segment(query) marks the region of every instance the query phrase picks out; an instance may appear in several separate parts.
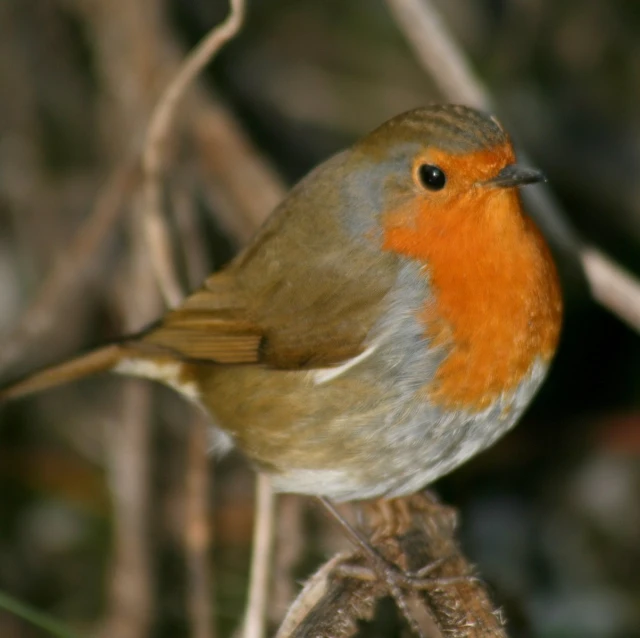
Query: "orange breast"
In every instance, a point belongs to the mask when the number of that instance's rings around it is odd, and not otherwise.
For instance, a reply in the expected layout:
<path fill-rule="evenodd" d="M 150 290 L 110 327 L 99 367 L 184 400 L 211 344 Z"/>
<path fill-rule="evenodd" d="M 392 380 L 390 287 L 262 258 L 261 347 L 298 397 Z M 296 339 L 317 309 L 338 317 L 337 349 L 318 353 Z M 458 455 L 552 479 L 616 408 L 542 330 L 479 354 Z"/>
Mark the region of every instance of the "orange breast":
<path fill-rule="evenodd" d="M 384 248 L 422 262 L 433 294 L 419 314 L 432 347 L 442 347 L 446 355 L 428 389 L 430 401 L 441 407 L 479 411 L 490 405 L 501 393 L 515 390 L 537 357 L 548 362 L 556 350 L 561 321 L 561 299 L 556 271 L 546 244 L 532 222 L 521 215 L 519 197 L 516 191 L 477 187 L 449 200 L 446 206 L 431 204 L 428 196 L 388 215 L 385 222 Z"/>

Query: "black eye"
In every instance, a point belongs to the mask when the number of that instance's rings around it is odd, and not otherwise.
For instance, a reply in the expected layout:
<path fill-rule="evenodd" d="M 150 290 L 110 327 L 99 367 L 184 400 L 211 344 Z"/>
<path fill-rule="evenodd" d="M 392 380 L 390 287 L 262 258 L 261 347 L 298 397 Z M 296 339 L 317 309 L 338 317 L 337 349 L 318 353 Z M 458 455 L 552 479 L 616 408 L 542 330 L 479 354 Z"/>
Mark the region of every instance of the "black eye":
<path fill-rule="evenodd" d="M 438 167 L 434 165 L 423 164 L 418 167 L 418 177 L 422 185 L 427 189 L 436 191 L 442 189 L 446 183 L 446 177 L 444 172 Z"/>

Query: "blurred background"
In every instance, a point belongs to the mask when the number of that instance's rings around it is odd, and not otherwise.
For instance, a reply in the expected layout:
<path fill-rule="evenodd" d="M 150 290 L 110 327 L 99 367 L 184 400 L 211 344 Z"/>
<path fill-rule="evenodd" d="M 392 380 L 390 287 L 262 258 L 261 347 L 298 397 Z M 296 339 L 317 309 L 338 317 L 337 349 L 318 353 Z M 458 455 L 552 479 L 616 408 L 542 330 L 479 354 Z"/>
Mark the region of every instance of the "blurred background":
<path fill-rule="evenodd" d="M 0 637 L 52 635 L 22 617 L 32 608 L 44 612 L 70 635 L 231 637 L 243 614 L 252 528 L 253 473 L 236 454 L 207 467 L 202 452 L 208 445 L 195 415 L 177 396 L 150 384 L 100 377 L 0 408 Z M 224 0 L 3 0 L 0 9 L 0 376 L 5 380 L 148 323 L 162 312 L 140 230 L 138 178 L 130 163 L 140 149 L 151 109 L 183 56 L 228 10 Z M 461 541 L 508 617 L 511 637 L 631 638 L 640 636 L 640 337 L 590 300 L 582 281 L 569 266 L 563 279 L 567 308 L 562 344 L 550 378 L 523 422 L 493 448 L 435 485 L 443 499 L 461 510 Z M 186 102 L 174 134 L 164 194 L 176 263 L 187 289 L 233 254 L 287 187 L 323 159 L 397 112 L 441 99 L 435 85 L 418 64 L 382 0 L 249 0 L 246 23 L 240 36 L 225 48 Z M 549 180 L 575 228 L 591 242 L 640 276 L 640 4 L 623 0 L 437 0 L 435 4 L 494 97 L 499 114 Z M 282 499 L 272 622 L 276 624 L 300 581 L 343 540 L 310 499 Z"/>

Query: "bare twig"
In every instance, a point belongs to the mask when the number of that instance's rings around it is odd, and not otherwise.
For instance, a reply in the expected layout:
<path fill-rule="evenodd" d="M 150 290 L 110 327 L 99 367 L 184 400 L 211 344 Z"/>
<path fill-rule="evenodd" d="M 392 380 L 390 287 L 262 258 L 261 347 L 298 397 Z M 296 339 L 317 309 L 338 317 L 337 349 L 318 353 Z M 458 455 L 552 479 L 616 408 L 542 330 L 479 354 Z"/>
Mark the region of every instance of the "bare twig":
<path fill-rule="evenodd" d="M 256 480 L 256 504 L 249 593 L 244 622 L 243 633 L 244 638 L 265 638 L 266 608 L 268 600 L 270 567 L 274 532 L 274 513 L 275 507 L 274 496 L 268 475 L 259 473 Z"/>
<path fill-rule="evenodd" d="M 161 204 L 161 182 L 166 156 L 166 144 L 169 137 L 178 104 L 191 82 L 227 41 L 234 37 L 242 25 L 244 13 L 244 0 L 231 0 L 231 11 L 227 19 L 220 25 L 212 30 L 187 58 L 159 100 L 151 116 L 142 156 L 142 163 L 145 176 L 145 186 L 144 190 L 146 234 L 152 261 L 156 276 L 164 297 L 169 306 L 176 306 L 183 298 L 181 287 L 173 265 L 174 261 L 171 257 L 171 244 L 166 225 L 162 223 Z"/>
<path fill-rule="evenodd" d="M 464 53 L 455 41 L 438 12 L 430 1 L 416 0 L 386 0 L 397 22 L 421 63 L 437 83 L 443 94 L 451 101 L 464 103 L 487 109 L 491 107 L 490 94 L 473 72 Z"/>
<path fill-rule="evenodd" d="M 242 243 L 247 242 L 260 224 L 284 196 L 286 191 L 283 181 L 250 141 L 231 112 L 222 105 L 202 97 L 190 114 L 190 126 L 199 157 L 199 167 L 204 176 L 203 182 L 215 204 L 216 215 L 223 228 Z"/>
<path fill-rule="evenodd" d="M 589 247 L 585 247 L 581 254 L 583 265 L 585 269 L 593 297 L 604 306 L 610 309 L 615 309 L 616 314 L 630 326 L 636 329 L 640 326 L 640 308 L 638 282 L 626 271 L 614 263 L 596 249 Z"/>
<path fill-rule="evenodd" d="M 209 488 L 206 424 L 200 415 L 196 415 L 189 429 L 186 486 L 186 507 L 185 544 L 188 575 L 188 589 L 187 598 L 191 627 L 191 635 L 195 638 L 213 638 L 215 634 L 213 619 L 215 615 L 215 607 L 210 572 L 209 549 L 211 542 L 211 530 L 208 522 L 207 511 Z"/>
<path fill-rule="evenodd" d="M 181 238 L 182 250 L 184 256 L 187 285 L 190 290 L 201 284 L 210 271 L 210 262 L 203 234 L 198 226 L 196 206 L 192 192 L 188 192 L 178 186 L 171 189 L 171 197 L 173 213 L 176 224 L 177 234 Z"/>
<path fill-rule="evenodd" d="M 116 530 L 110 589 L 110 603 L 103 632 L 104 637 L 119 636 L 125 638 L 137 638 L 148 635 L 153 616 L 154 599 L 151 578 L 148 526 L 149 522 L 150 440 L 152 416 L 151 387 L 146 382 L 127 380 L 122 391 L 121 411 L 117 419 L 117 427 L 107 429 L 109 475 L 114 511 L 114 525 Z M 144 231 L 139 214 L 129 218 L 130 250 L 124 272 L 115 278 L 116 301 L 126 329 L 130 331 L 140 327 L 159 311 L 160 301 L 145 255 Z M 136 304 L 130 303 L 135 295 Z"/>
<path fill-rule="evenodd" d="M 123 204 L 127 196 L 133 191 L 139 176 L 138 168 L 128 164 L 116 169 L 98 194 L 94 208 L 41 287 L 36 297 L 29 305 L 18 322 L 16 329 L 4 338 L 0 348 L 0 370 L 4 370 L 16 362 L 41 334 L 46 333 L 59 315 L 58 310 L 65 302 L 72 290 L 85 283 L 92 270 L 90 266 L 95 261 L 97 253 L 109 232 L 113 229 L 124 208 Z"/>
<path fill-rule="evenodd" d="M 462 50 L 458 45 L 430 0 L 386 0 L 389 7 L 420 62 L 434 80 L 448 100 L 466 103 L 487 110 L 494 110 L 489 92 L 472 70 Z M 536 194 L 527 194 L 526 198 L 529 208 L 539 222 L 544 226 L 551 241 L 555 241 L 562 249 L 568 249 L 577 254 L 589 283 L 594 299 L 640 332 L 640 282 L 625 272 L 609 258 L 582 243 L 575 230 L 569 226 L 566 216 L 548 187 L 539 187 Z"/>
<path fill-rule="evenodd" d="M 285 612 L 293 600 L 297 589 L 295 578 L 295 570 L 305 550 L 305 538 L 303 522 L 305 500 L 298 495 L 280 495 L 278 506 L 277 529 L 277 542 L 274 560 L 274 576 L 271 619 L 278 624 L 282 621 Z"/>
<path fill-rule="evenodd" d="M 153 600 L 148 537 L 149 471 L 149 456 L 148 451 L 151 428 L 151 415 L 150 388 L 143 382 L 136 380 L 127 380 L 119 391 L 118 409 L 105 431 L 107 442 L 107 464 L 114 512 L 113 519 L 114 538 L 105 619 L 100 635 L 104 638 L 140 638 L 148 635 L 153 615 Z"/>

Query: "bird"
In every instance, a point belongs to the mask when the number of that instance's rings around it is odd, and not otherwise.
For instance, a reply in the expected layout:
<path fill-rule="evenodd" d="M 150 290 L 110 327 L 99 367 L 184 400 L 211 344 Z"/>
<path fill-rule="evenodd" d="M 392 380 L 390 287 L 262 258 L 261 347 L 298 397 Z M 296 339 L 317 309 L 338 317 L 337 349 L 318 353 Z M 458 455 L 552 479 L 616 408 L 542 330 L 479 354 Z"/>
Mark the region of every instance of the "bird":
<path fill-rule="evenodd" d="M 276 491 L 313 495 L 337 502 L 400 497 L 419 491 L 494 443 L 515 425 L 542 384 L 557 349 L 562 321 L 562 295 L 554 261 L 543 237 L 524 210 L 518 188 L 545 180 L 542 172 L 518 164 L 509 135 L 495 117 L 465 105 L 430 105 L 399 114 L 318 166 L 294 186 L 243 250 L 180 304 L 143 331 L 27 377 L 0 390 L 0 400 L 12 399 L 103 371 L 148 378 L 170 386 L 207 411 L 220 451 L 236 446 L 260 472 L 267 472 Z"/>

